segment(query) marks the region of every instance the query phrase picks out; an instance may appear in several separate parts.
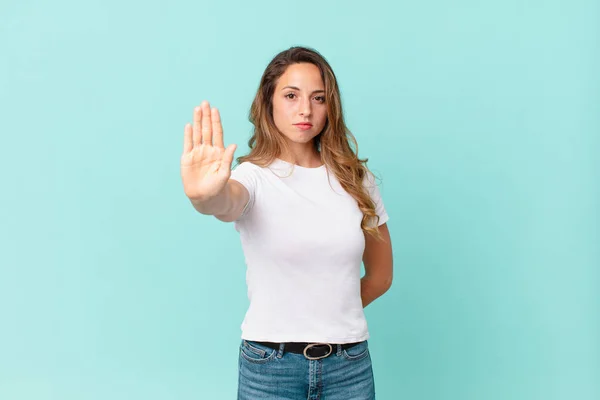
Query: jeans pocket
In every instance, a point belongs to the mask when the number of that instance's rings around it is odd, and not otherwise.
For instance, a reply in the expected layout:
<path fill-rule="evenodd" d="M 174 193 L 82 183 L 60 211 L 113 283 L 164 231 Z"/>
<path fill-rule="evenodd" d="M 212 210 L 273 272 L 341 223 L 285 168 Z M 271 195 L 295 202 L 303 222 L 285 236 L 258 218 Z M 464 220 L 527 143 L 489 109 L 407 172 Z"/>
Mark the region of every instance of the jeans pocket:
<path fill-rule="evenodd" d="M 366 340 L 348 349 L 343 349 L 342 354 L 345 359 L 354 361 L 363 359 L 369 355 L 368 341 Z"/>
<path fill-rule="evenodd" d="M 242 340 L 240 347 L 240 356 L 244 359 L 250 362 L 259 364 L 263 364 L 268 362 L 274 360 L 277 353 L 277 350 L 255 342 L 246 340 Z"/>

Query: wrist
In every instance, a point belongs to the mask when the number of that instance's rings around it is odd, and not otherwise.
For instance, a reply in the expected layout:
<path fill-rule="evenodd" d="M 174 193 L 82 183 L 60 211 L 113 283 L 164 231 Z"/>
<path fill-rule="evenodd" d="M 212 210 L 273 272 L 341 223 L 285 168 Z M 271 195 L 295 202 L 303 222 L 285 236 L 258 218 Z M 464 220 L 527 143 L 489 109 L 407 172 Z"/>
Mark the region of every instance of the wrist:
<path fill-rule="evenodd" d="M 205 196 L 194 196 L 192 197 L 188 196 L 189 200 L 197 211 L 203 214 L 211 215 L 215 215 L 223 212 L 223 208 L 226 207 L 226 199 L 227 185 L 217 193 L 213 195 Z"/>

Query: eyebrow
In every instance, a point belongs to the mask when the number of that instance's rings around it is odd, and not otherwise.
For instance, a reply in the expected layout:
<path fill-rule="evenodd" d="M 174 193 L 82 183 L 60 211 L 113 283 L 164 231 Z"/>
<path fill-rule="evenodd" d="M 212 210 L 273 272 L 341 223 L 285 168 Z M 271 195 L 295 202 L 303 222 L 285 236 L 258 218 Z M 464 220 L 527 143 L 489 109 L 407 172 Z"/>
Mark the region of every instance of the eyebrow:
<path fill-rule="evenodd" d="M 288 88 L 300 91 L 301 90 L 297 87 L 293 86 L 285 86 L 285 87 L 281 89 L 283 90 Z M 311 93 L 312 94 L 320 92 L 325 92 L 324 90 L 318 89 L 320 90 L 316 90 Z"/>

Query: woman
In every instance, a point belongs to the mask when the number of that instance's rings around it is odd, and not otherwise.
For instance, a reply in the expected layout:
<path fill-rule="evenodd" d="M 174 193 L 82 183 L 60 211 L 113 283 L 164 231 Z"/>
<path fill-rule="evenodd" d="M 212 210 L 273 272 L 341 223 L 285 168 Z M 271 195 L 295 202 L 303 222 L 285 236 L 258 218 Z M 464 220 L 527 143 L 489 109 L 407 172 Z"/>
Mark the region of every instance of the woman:
<path fill-rule="evenodd" d="M 249 142 L 250 154 L 238 158 L 239 165 L 231 172 L 231 167 L 236 144 L 225 148 L 219 112 L 205 101 L 194 110 L 194 125 L 186 124 L 181 169 L 184 190 L 196 210 L 225 222 L 233 222 L 240 235 L 247 266 L 246 280 L 250 305 L 243 321 L 239 357 L 238 399 L 304 399 L 343 400 L 374 399 L 375 389 L 368 343 L 369 334 L 363 308 L 390 288 L 392 280 L 392 252 L 385 208 L 373 176 L 349 144 L 357 147 L 355 139 L 345 126 L 336 78 L 328 62 L 317 51 L 302 47 L 293 47 L 278 54 L 266 67 L 250 112 L 250 120 L 254 126 L 254 133 Z M 360 261 L 364 262 L 366 275 L 360 278 Z"/>

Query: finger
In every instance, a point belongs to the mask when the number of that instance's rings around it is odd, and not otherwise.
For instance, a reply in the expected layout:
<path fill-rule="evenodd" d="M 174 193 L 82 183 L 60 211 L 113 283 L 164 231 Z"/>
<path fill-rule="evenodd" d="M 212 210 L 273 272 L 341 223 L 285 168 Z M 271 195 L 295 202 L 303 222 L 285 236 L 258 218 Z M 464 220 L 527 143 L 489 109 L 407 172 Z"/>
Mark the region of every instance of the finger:
<path fill-rule="evenodd" d="M 230 172 L 232 163 L 233 162 L 234 154 L 237 148 L 237 144 L 230 144 L 225 150 L 221 164 L 220 168 L 221 172 L 226 173 Z"/>
<path fill-rule="evenodd" d="M 222 125 L 221 123 L 219 110 L 213 107 L 211 111 L 212 127 L 214 146 L 221 148 L 224 148 L 223 133 Z"/>
<path fill-rule="evenodd" d="M 193 148 L 193 132 L 192 125 L 188 123 L 187 122 L 184 128 L 184 145 L 183 152 L 186 153 L 190 152 Z"/>
<path fill-rule="evenodd" d="M 202 108 L 202 144 L 207 145 L 212 145 L 212 130 L 211 123 L 210 106 L 207 101 L 203 101 L 201 106 Z"/>
<path fill-rule="evenodd" d="M 202 110 L 200 106 L 194 108 L 193 117 L 193 146 L 196 146 L 201 144 L 202 137 L 201 134 L 201 124 Z"/>

